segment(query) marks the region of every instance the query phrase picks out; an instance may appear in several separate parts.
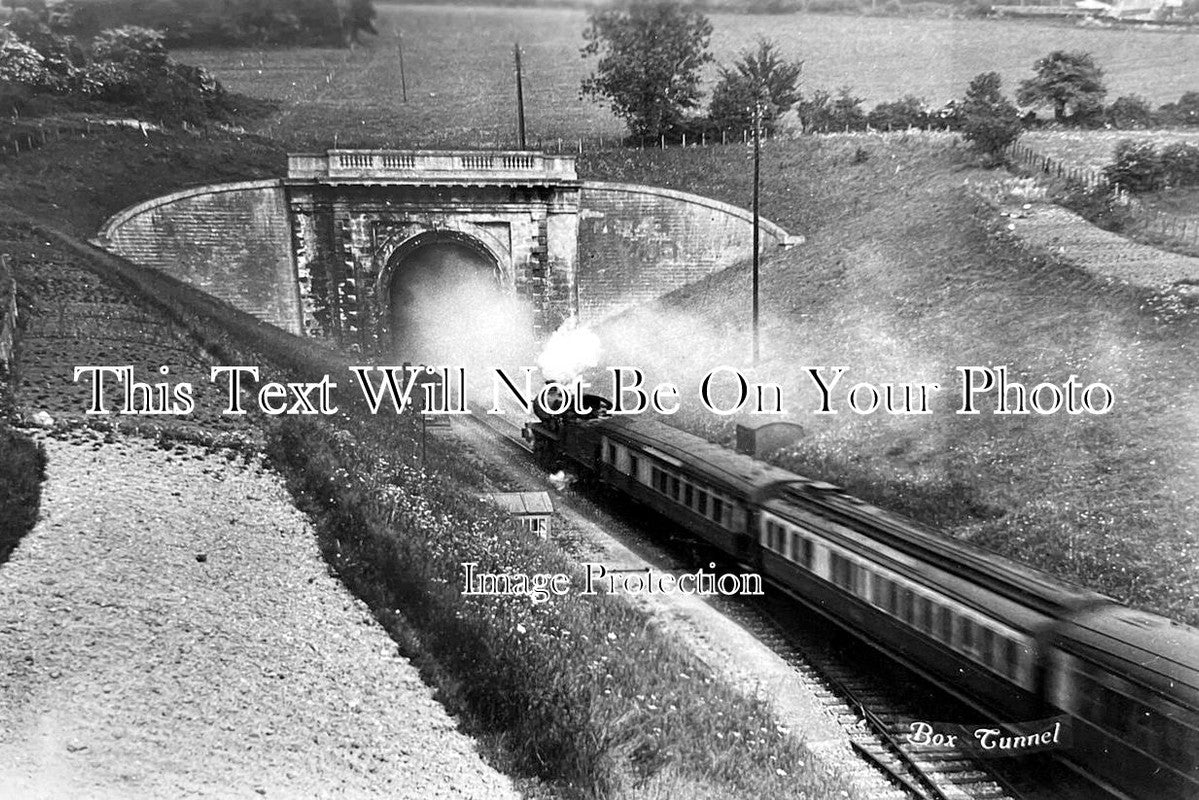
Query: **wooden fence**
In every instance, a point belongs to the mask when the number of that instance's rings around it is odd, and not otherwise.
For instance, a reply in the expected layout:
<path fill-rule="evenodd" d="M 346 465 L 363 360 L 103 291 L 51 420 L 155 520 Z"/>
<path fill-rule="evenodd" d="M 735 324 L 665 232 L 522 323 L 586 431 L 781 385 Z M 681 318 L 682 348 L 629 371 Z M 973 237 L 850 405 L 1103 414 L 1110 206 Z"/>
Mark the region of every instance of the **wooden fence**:
<path fill-rule="evenodd" d="M 1016 143 L 1008 147 L 1007 154 L 1010 161 L 1027 169 L 1035 177 L 1051 183 L 1070 185 L 1092 191 L 1114 192 L 1117 201 L 1127 207 L 1132 215 L 1132 228 L 1134 232 L 1192 245 L 1199 245 L 1199 217 L 1174 215 L 1145 208 L 1143 204 L 1121 187 L 1113 186 L 1103 171 L 1068 164 L 1041 154 L 1026 145 Z"/>

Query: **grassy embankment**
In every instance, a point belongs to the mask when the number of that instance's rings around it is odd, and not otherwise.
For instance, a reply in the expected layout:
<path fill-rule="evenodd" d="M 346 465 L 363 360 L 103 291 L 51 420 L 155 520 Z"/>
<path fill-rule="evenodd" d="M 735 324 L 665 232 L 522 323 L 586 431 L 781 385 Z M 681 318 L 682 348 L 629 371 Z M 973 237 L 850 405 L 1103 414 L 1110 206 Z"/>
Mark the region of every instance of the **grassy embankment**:
<path fill-rule="evenodd" d="M 1199 623 L 1199 545 L 1194 528 L 1199 502 L 1199 440 L 1194 395 L 1199 371 L 1193 355 L 1199 316 L 1178 298 L 1107 282 L 1022 249 L 987 227 L 964 183 L 993 179 L 944 139 L 919 136 L 833 137 L 771 143 L 764 156 L 763 215 L 809 237 L 806 244 L 769 259 L 762 276 L 764 362 L 755 375 L 780 384 L 805 437 L 775 460 L 798 471 L 840 483 L 856 494 L 1053 573 L 1183 621 Z M 717 364 L 747 364 L 750 275 L 745 264 L 679 292 L 657 307 L 627 316 L 604 328 L 611 362 L 652 364 L 661 377 L 683 383 Z M 746 152 L 738 148 L 596 155 L 579 164 L 586 177 L 637 181 L 694 191 L 746 206 L 751 192 Z M 960 382 L 955 366 L 1008 366 L 1009 378 L 1030 387 L 1045 380 L 1059 385 L 1075 373 L 1084 384 L 1102 380 L 1115 392 L 1115 408 L 1104 416 L 994 416 L 991 396 L 978 416 L 958 415 Z M 845 405 L 844 391 L 858 381 L 881 383 L 937 382 L 943 387 L 929 416 L 855 415 Z M 847 365 L 834 416 L 813 415 L 819 395 L 801 366 Z M 704 412 L 689 394 L 689 410 L 674 421 L 716 440 L 728 441 L 733 422 Z"/>
<path fill-rule="evenodd" d="M 405 653 L 418 661 L 449 707 L 481 738 L 497 765 L 525 779 L 530 796 L 643 798 L 700 796 L 713 798 L 835 796 L 844 788 L 841 778 L 815 770 L 794 737 L 777 728 L 765 706 L 719 681 L 708 668 L 620 601 L 572 596 L 534 607 L 524 598 L 465 598 L 461 596 L 461 562 L 478 561 L 481 569 L 555 574 L 576 568 L 552 546 L 520 532 L 476 498 L 482 489 L 477 471 L 463 466 L 461 454 L 432 439 L 424 470 L 414 462 L 421 448 L 407 420 L 363 418 L 349 413 L 317 422 L 287 418 L 264 429 L 270 455 L 315 523 L 322 549 L 331 566 L 370 605 Z M 145 340 L 134 337 L 79 336 L 55 351 L 39 350 L 37 399 L 60 398 L 59 416 L 80 402 L 68 366 L 103 356 L 115 363 L 155 365 L 165 358 L 203 370 L 206 363 L 261 364 L 273 378 L 296 374 L 297 358 L 287 343 L 255 331 L 213 303 L 194 303 L 159 277 L 122 275 L 109 259 L 86 257 L 36 226 L 12 232 L 13 250 L 31 250 L 21 262 L 34 306 L 53 316 L 60 308 L 63 291 L 79 290 L 102 303 L 118 303 L 128 290 L 142 298 L 117 316 L 139 315 Z M 255 177 L 279 155 L 269 142 L 216 136 L 198 145 L 183 133 L 151 134 L 110 131 L 85 139 L 62 139 L 8 163 L 0 184 L 0 204 L 21 204 L 25 211 L 79 237 L 90 234 L 104 216 L 129 202 L 211 176 L 219 164 L 228 178 Z M 312 352 L 307 369 L 331 370 L 335 362 Z M 80 276 L 92 266 L 104 277 L 98 285 Z M 178 340 L 179 324 L 191 333 L 190 350 Z"/>

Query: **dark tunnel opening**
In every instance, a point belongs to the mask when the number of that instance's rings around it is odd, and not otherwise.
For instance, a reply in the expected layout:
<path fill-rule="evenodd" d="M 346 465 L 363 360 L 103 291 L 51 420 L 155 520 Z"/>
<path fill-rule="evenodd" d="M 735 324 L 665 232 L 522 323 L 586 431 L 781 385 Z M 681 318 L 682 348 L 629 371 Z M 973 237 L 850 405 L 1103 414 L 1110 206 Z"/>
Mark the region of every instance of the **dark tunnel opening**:
<path fill-rule="evenodd" d="M 394 352 L 407 361 L 429 361 L 454 357 L 454 353 L 446 352 L 446 344 L 455 340 L 462 326 L 471 324 L 470 319 L 483 306 L 493 305 L 505 293 L 500 270 L 493 258 L 480 246 L 462 241 L 440 238 L 425 242 L 397 255 L 389 293 L 389 324 Z"/>

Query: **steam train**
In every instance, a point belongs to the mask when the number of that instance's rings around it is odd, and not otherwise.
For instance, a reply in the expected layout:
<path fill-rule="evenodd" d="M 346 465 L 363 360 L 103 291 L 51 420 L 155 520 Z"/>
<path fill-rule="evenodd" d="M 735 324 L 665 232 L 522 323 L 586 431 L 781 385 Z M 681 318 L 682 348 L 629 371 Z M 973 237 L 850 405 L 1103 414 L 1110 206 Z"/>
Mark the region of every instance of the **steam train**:
<path fill-rule="evenodd" d="M 1071 743 L 1060 755 L 1115 797 L 1194 800 L 1199 797 L 1199 630 L 1117 604 L 1111 599 L 936 532 L 847 495 L 836 486 L 791 473 L 652 420 L 607 414 L 608 400 L 588 395 L 581 405 L 587 413 L 550 414 L 541 409 L 525 432 L 539 461 L 547 467 L 572 469 L 660 513 L 870 644 L 956 694 L 999 723 L 1063 714 L 1070 716 Z"/>

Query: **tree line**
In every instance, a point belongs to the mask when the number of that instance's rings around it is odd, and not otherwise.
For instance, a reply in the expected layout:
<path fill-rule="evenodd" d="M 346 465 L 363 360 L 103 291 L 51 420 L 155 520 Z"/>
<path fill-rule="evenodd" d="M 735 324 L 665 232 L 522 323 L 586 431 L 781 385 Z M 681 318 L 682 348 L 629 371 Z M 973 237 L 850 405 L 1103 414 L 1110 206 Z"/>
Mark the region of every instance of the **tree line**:
<path fill-rule="evenodd" d="M 605 103 L 626 122 L 632 138 L 677 140 L 685 136 L 694 139 L 730 130 L 776 131 L 784 114 L 794 111 L 804 132 L 930 128 L 957 130 L 978 150 L 994 156 L 1010 143 L 1027 127 L 1043 123 L 1036 110 L 1049 109 L 1056 124 L 1092 127 L 1106 126 L 1128 128 L 1161 125 L 1199 125 L 1199 92 L 1189 92 L 1154 111 L 1146 99 L 1133 95 L 1120 97 L 1108 107 L 1102 70 L 1087 52 L 1054 51 L 1033 63 L 1033 76 L 1018 84 L 1015 100 L 1024 110 L 1003 95 L 1001 75 L 992 71 L 973 78 L 962 97 L 935 108 L 913 95 L 877 105 L 869 112 L 847 86 L 834 93 L 820 88 L 806 96 L 798 89 L 803 63 L 784 59 L 775 43 L 763 39 L 728 66 L 722 66 L 705 113 L 700 110 L 702 68 L 713 61 L 708 49 L 713 26 L 698 9 L 670 0 L 642 0 L 624 8 L 604 9 L 590 14 L 582 56 L 596 59 L 594 71 L 581 85 L 583 95 Z"/>

